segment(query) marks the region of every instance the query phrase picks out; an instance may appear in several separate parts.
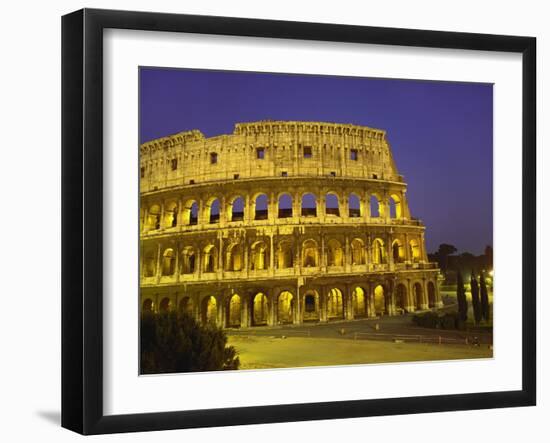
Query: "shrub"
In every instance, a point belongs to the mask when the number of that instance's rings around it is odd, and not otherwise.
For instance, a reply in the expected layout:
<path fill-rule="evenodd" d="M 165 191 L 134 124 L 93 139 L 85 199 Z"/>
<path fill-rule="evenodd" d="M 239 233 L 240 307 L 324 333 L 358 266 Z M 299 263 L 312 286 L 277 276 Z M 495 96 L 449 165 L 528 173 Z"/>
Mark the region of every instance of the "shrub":
<path fill-rule="evenodd" d="M 141 319 L 140 339 L 141 349 L 141 374 L 206 371 L 218 370 L 238 369 L 240 362 L 235 349 L 231 346 L 227 346 L 227 337 L 221 329 L 211 326 L 202 327 L 190 316 L 185 314 L 179 315 L 170 313 L 166 314 L 144 314 Z"/>

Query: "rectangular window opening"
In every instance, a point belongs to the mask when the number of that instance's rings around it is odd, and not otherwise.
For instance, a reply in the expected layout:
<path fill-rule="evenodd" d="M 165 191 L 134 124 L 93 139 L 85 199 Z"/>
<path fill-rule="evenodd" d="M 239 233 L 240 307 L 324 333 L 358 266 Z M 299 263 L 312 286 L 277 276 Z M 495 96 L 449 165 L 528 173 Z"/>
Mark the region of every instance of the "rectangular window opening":
<path fill-rule="evenodd" d="M 351 149 L 350 152 L 350 159 L 354 161 L 357 161 L 358 159 L 358 150 L 356 149 Z"/>
<path fill-rule="evenodd" d="M 210 163 L 212 164 L 216 164 L 218 161 L 218 154 L 214 152 L 210 153 Z"/>
<path fill-rule="evenodd" d="M 305 146 L 303 149 L 303 154 L 304 158 L 312 158 L 312 147 L 310 146 Z"/>
<path fill-rule="evenodd" d="M 288 177 L 288 175 L 287 171 L 283 171 L 282 173 L 281 171 L 281 176 L 284 177 Z"/>
<path fill-rule="evenodd" d="M 178 162 L 177 158 L 175 158 L 171 160 L 171 169 L 172 171 L 177 170 Z"/>
<path fill-rule="evenodd" d="M 265 157 L 265 148 L 261 147 L 257 148 L 256 149 L 256 153 L 257 159 L 264 159 Z"/>

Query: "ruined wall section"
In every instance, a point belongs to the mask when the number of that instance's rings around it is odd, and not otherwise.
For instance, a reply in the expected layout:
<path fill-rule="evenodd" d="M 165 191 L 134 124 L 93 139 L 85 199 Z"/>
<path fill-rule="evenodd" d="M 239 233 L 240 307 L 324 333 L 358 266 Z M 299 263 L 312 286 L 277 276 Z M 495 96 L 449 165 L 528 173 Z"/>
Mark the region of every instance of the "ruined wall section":
<path fill-rule="evenodd" d="M 403 182 L 395 166 L 385 131 L 362 126 L 316 122 L 291 122 L 270 121 L 236 124 L 233 134 L 207 138 L 199 131 L 195 130 L 181 133 L 144 143 L 140 148 L 141 192 L 148 192 L 178 186 L 217 181 L 271 177 L 343 177 Z"/>

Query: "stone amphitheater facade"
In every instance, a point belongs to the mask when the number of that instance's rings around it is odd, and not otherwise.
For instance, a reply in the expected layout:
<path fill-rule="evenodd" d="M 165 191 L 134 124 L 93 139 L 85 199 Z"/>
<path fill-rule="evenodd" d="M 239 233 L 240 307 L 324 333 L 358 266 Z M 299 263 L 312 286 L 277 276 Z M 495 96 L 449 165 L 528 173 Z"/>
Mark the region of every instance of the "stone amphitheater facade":
<path fill-rule="evenodd" d="M 214 323 L 222 327 L 273 326 L 286 323 L 321 322 L 398 314 L 441 307 L 437 265 L 428 261 L 425 248 L 423 223 L 411 216 L 406 195 L 406 184 L 397 170 L 385 131 L 357 125 L 298 121 L 262 121 L 236 124 L 233 133 L 207 138 L 198 130 L 182 132 L 140 145 L 140 303 L 142 311 L 164 312 L 174 310 L 191 314 L 201 323 Z"/>

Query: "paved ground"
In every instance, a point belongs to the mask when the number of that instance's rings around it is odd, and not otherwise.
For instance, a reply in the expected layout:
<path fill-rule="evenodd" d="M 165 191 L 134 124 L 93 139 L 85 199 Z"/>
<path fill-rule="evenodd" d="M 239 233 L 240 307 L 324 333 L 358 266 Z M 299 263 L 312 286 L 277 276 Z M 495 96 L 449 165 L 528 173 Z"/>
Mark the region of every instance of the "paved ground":
<path fill-rule="evenodd" d="M 273 327 L 257 327 L 242 329 L 230 329 L 226 331 L 229 336 L 303 337 L 349 339 L 394 341 L 396 339 L 408 342 L 422 341 L 423 336 L 425 341 L 434 341 L 441 335 L 443 342 L 465 343 L 467 338 L 471 344 L 476 336 L 481 344 L 492 344 L 492 333 L 487 331 L 487 328 L 473 328 L 466 331 L 446 330 L 426 328 L 422 328 L 414 325 L 411 320 L 412 314 L 407 314 L 399 316 L 385 317 L 377 319 L 361 319 L 349 321 L 333 321 L 326 323 L 305 323 L 301 325 L 285 325 Z M 443 308 L 453 310 L 453 306 Z"/>

